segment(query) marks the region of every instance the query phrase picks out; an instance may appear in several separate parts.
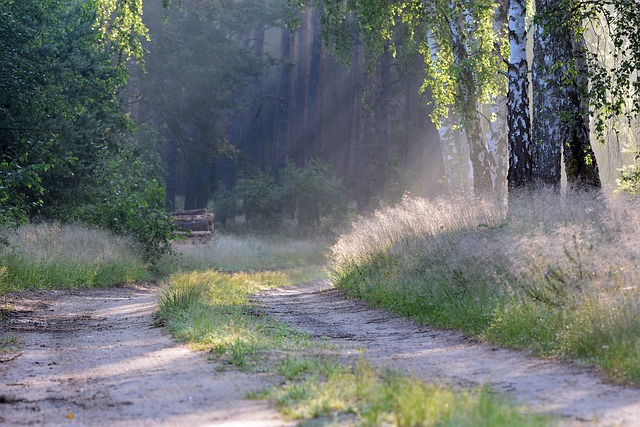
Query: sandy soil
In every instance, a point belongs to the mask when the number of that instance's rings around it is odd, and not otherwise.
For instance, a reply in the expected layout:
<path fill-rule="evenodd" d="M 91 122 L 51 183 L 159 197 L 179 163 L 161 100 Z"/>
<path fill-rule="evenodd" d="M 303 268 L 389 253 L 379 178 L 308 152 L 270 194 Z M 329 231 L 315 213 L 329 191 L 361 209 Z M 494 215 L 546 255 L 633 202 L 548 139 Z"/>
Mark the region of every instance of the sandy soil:
<path fill-rule="evenodd" d="M 492 389 L 505 394 L 531 412 L 552 412 L 561 416 L 563 425 L 578 426 L 640 426 L 640 389 L 620 387 L 608 384 L 595 371 L 549 360 L 545 360 L 525 354 L 471 341 L 454 332 L 431 329 L 371 307 L 359 301 L 347 299 L 341 291 L 330 288 L 328 282 L 318 282 L 314 284 L 265 292 L 258 299 L 265 312 L 315 336 L 328 338 L 342 349 L 346 357 L 363 351 L 366 359 L 375 366 L 397 370 L 431 381 L 464 386 L 490 385 Z"/>
<path fill-rule="evenodd" d="M 206 360 L 206 355 L 177 344 L 160 328 L 153 327 L 157 290 L 146 286 L 102 290 L 26 292 L 8 297 L 12 311 L 10 321 L 1 325 L 0 336 L 18 336 L 21 347 L 18 353 L 0 354 L 0 425 L 87 426 L 280 426 L 293 424 L 283 421 L 277 412 L 264 402 L 248 401 L 242 398 L 249 391 L 262 389 L 266 383 L 263 376 L 230 370 L 221 372 L 217 363 Z"/>
<path fill-rule="evenodd" d="M 27 292 L 10 296 L 11 319 L 1 325 L 0 336 L 18 336 L 21 346 L 17 353 L 0 354 L 0 424 L 14 426 L 26 425 L 67 426 L 71 425 L 148 426 L 290 426 L 267 403 L 243 400 L 243 396 L 249 391 L 262 389 L 267 383 L 266 375 L 219 369 L 219 364 L 172 341 L 162 329 L 153 326 L 157 290 L 150 286 L 131 287 L 102 290 Z M 315 336 L 330 340 L 345 359 L 356 359 L 362 352 L 370 363 L 381 368 L 391 368 L 432 381 L 466 387 L 486 384 L 510 397 L 532 412 L 553 412 L 562 416 L 566 426 L 640 426 L 640 389 L 611 386 L 593 371 L 471 341 L 453 332 L 430 329 L 345 297 L 341 291 L 330 288 L 326 281 L 298 287 L 269 291 L 257 297 L 261 310 Z"/>

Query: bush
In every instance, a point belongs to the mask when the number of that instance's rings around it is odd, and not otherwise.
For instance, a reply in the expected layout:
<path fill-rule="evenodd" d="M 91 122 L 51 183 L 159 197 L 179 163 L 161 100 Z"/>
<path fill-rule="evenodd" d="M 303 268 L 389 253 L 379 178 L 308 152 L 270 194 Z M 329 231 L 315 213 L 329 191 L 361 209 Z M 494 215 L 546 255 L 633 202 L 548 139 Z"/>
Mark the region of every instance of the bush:
<path fill-rule="evenodd" d="M 288 160 L 280 173 L 283 197 L 294 206 L 294 217 L 299 227 L 316 229 L 320 227 L 321 219 L 325 218 L 330 220 L 339 221 L 345 217 L 347 204 L 346 199 L 347 190 L 339 180 L 329 176 L 327 165 L 319 160 L 311 160 L 300 168 Z"/>
<path fill-rule="evenodd" d="M 281 189 L 276 183 L 273 175 L 263 172 L 259 172 L 250 176 L 240 179 L 237 184 L 236 189 L 237 198 L 241 200 L 242 204 L 239 211 L 245 215 L 246 219 L 252 227 L 263 228 L 271 228 L 278 227 L 282 222 L 281 208 L 282 200 L 282 194 Z"/>
<path fill-rule="evenodd" d="M 163 187 L 154 179 L 147 178 L 153 173 L 150 166 L 136 157 L 131 150 L 122 150 L 119 155 L 106 157 L 100 162 L 96 173 L 97 185 L 91 198 L 92 202 L 81 207 L 76 213 L 77 219 L 108 229 L 119 235 L 129 235 L 135 240 L 142 256 L 149 262 L 154 263 L 164 254 L 171 251 L 171 240 L 174 236 L 175 226 L 172 219 L 164 210 L 165 192 Z"/>

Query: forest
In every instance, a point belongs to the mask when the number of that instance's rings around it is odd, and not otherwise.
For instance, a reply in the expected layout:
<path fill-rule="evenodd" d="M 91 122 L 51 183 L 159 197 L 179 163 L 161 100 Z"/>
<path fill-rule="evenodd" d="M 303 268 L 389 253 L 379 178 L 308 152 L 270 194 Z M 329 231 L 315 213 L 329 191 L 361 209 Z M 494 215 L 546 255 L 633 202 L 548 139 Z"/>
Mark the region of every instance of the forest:
<path fill-rule="evenodd" d="M 406 194 L 417 196 L 473 194 L 505 202 L 507 195 L 539 188 L 554 192 L 590 191 L 604 186 L 637 192 L 636 144 L 640 86 L 637 75 L 640 62 L 639 11 L 632 0 L 577 2 L 572 0 L 526 1 L 331 1 L 303 4 L 281 1 L 149 1 L 21 2 L 5 0 L 2 5 L 2 87 L 0 197 L 2 223 L 20 223 L 32 218 L 87 222 L 136 236 L 151 252 L 164 250 L 170 225 L 164 212 L 209 207 L 215 214 L 218 227 L 291 227 L 309 230 L 328 228 L 349 216 L 399 201 Z"/>
<path fill-rule="evenodd" d="M 390 425 L 523 426 L 640 424 L 640 198 L 640 6 L 631 0 L 0 0 L 0 423 L 18 425 L 158 425 Z M 179 228 L 195 212 L 207 221 L 205 236 Z"/>

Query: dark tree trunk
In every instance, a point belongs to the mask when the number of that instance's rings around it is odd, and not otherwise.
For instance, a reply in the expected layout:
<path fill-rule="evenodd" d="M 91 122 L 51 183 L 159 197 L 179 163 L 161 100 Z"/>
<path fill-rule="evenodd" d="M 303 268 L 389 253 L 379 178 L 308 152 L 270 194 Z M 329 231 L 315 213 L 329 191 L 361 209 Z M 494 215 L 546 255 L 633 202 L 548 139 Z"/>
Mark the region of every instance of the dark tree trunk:
<path fill-rule="evenodd" d="M 281 72 L 278 93 L 278 107 L 276 111 L 275 152 L 275 161 L 278 166 L 283 166 L 287 153 L 286 146 L 287 148 L 288 123 L 290 104 L 290 91 L 291 69 L 290 60 L 291 62 L 291 33 L 287 28 L 282 29 L 281 42 L 281 58 L 284 64 Z"/>
<path fill-rule="evenodd" d="M 575 37 L 572 41 L 572 48 L 575 70 L 572 85 L 565 88 L 566 94 L 567 109 L 569 113 L 566 134 L 563 140 L 565 170 L 567 177 L 567 183 L 570 191 L 585 191 L 600 188 L 601 184 L 597 162 L 590 141 L 589 116 L 589 108 L 585 99 L 588 86 L 588 69 L 585 43 L 583 37 Z"/>
<path fill-rule="evenodd" d="M 177 182 L 178 154 L 178 141 L 174 135 L 170 135 L 166 143 L 165 158 L 165 162 L 167 166 L 166 171 L 165 207 L 168 212 L 173 212 L 176 208 L 175 203 L 177 192 Z"/>
<path fill-rule="evenodd" d="M 321 62 L 322 44 L 320 36 L 320 11 L 314 11 L 310 20 L 312 28 L 310 29 L 311 37 L 311 45 L 309 63 L 308 76 L 306 88 L 307 95 L 305 101 L 305 155 L 304 161 L 316 156 L 318 151 L 320 128 L 319 130 L 320 94 L 320 68 Z"/>
<path fill-rule="evenodd" d="M 539 185 L 559 191 L 561 179 L 561 153 L 564 148 L 565 168 L 570 190 L 599 188 L 600 184 L 597 163 L 590 144 L 587 108 L 585 98 L 588 88 L 588 79 L 584 41 L 576 36 L 576 29 L 571 27 L 566 15 L 573 8 L 563 0 L 536 0 L 536 9 L 538 16 L 534 42 L 534 73 L 533 78 L 534 94 L 534 177 Z"/>

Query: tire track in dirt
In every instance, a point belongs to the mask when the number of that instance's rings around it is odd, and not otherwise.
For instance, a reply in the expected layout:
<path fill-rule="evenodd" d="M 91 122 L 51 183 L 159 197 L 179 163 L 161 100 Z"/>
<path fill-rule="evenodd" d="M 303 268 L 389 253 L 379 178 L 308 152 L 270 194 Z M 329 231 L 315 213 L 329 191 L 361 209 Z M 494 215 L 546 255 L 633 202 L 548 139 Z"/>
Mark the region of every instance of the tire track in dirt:
<path fill-rule="evenodd" d="M 283 421 L 278 413 L 264 402 L 248 401 L 243 398 L 247 392 L 262 389 L 266 384 L 264 376 L 230 370 L 220 373 L 218 362 L 206 361 L 206 355 L 177 344 L 160 328 L 153 327 L 158 289 L 151 286 L 132 286 L 124 288 L 26 292 L 8 296 L 8 305 L 11 309 L 9 320 L 0 324 L 0 337 L 17 336 L 21 347 L 15 355 L 0 355 L 0 424 L 11 426 L 33 425 L 60 426 L 272 426 L 292 425 Z"/>
<path fill-rule="evenodd" d="M 341 349 L 345 357 L 352 357 L 364 349 L 365 360 L 382 369 L 391 368 L 428 381 L 467 387 L 489 384 L 493 390 L 503 393 L 530 412 L 551 412 L 562 416 L 562 425 L 577 426 L 640 426 L 640 389 L 607 384 L 596 371 L 556 361 L 544 359 L 470 340 L 457 333 L 429 328 L 379 309 L 372 308 L 363 302 L 345 297 L 344 292 L 332 288 L 326 280 L 300 286 L 266 291 L 256 298 L 266 313 L 316 337 L 328 338 Z"/>

